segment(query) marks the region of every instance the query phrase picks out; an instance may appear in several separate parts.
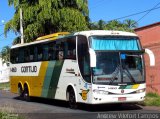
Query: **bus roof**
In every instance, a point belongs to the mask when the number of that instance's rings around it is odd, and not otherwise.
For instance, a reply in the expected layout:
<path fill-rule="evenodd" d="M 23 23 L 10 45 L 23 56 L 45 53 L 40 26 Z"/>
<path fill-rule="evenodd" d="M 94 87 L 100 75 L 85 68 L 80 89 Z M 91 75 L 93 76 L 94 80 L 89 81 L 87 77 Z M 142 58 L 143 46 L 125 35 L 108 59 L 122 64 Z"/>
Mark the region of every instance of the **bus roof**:
<path fill-rule="evenodd" d="M 98 36 L 99 35 L 103 35 L 116 36 L 136 36 L 136 37 L 138 36 L 134 33 L 122 31 L 121 31 L 107 30 L 92 30 L 88 31 L 83 31 L 75 33 L 74 35 L 84 35 L 90 37 L 88 36 L 97 35 Z"/>
<path fill-rule="evenodd" d="M 56 40 L 63 37 L 63 38 L 66 37 L 70 36 L 83 35 L 87 37 L 94 35 L 95 36 L 102 36 L 100 35 L 105 36 L 103 35 L 110 36 L 132 36 L 137 37 L 137 35 L 133 33 L 129 32 L 120 31 L 108 30 L 89 30 L 91 31 L 86 31 L 74 32 L 76 33 L 69 34 L 69 32 L 60 32 L 52 34 L 51 34 L 37 38 L 36 41 L 28 43 L 20 44 L 15 45 L 10 48 L 16 48 L 29 45 L 41 43 L 53 40 Z"/>

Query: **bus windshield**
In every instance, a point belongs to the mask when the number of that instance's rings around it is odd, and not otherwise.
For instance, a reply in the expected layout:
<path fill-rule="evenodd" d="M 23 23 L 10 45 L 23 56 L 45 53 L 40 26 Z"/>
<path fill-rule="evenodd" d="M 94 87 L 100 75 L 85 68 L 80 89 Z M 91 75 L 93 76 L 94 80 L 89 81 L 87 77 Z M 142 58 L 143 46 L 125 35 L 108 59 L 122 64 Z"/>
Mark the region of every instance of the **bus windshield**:
<path fill-rule="evenodd" d="M 90 41 L 90 45 L 93 50 L 94 48 L 96 55 L 96 67 L 92 68 L 93 76 L 93 83 L 98 84 L 118 85 L 122 84 L 123 85 L 133 84 L 140 83 L 144 83 L 144 73 L 142 56 L 142 52 L 140 52 L 141 48 L 139 46 L 138 38 L 134 37 L 115 37 L 97 36 L 92 36 Z"/>
<path fill-rule="evenodd" d="M 142 58 L 141 54 L 133 52 L 128 53 L 112 52 L 96 52 L 96 56 L 97 60 L 96 67 L 93 68 L 93 83 L 100 84 L 108 84 L 112 85 L 117 84 L 131 84 L 142 83 L 144 82 L 144 78 L 143 76 L 144 74 L 143 69 L 143 65 Z"/>

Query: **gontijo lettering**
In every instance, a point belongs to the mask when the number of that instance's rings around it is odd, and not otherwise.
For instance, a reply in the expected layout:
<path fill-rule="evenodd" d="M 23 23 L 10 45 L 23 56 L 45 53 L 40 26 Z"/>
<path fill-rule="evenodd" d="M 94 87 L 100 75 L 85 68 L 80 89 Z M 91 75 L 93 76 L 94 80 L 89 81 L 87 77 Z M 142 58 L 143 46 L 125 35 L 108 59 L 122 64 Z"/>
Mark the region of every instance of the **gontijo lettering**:
<path fill-rule="evenodd" d="M 21 70 L 22 73 L 33 72 L 37 72 L 37 66 L 23 66 L 22 65 Z"/>

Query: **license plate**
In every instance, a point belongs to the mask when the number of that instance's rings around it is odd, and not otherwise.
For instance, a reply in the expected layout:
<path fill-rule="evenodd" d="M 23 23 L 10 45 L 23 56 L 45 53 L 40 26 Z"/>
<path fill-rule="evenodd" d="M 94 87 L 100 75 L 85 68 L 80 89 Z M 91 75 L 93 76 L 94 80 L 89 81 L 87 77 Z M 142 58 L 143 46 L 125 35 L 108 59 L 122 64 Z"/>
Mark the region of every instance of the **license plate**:
<path fill-rule="evenodd" d="M 118 101 L 126 101 L 126 97 L 118 97 Z"/>

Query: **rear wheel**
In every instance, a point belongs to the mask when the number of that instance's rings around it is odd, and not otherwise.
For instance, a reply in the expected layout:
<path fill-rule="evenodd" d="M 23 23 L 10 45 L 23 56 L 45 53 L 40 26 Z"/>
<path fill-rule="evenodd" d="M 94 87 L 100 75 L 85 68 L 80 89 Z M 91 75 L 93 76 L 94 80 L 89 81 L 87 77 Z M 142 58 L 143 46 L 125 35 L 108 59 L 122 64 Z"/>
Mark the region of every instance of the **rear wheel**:
<path fill-rule="evenodd" d="M 24 100 L 29 101 L 30 101 L 30 99 L 28 87 L 29 86 L 25 85 L 24 88 L 23 96 Z"/>
<path fill-rule="evenodd" d="M 18 91 L 19 99 L 23 99 L 23 90 L 21 85 L 18 86 Z"/>
<path fill-rule="evenodd" d="M 70 108 L 75 109 L 77 108 L 77 105 L 74 91 L 72 88 L 69 92 L 69 104 Z"/>

